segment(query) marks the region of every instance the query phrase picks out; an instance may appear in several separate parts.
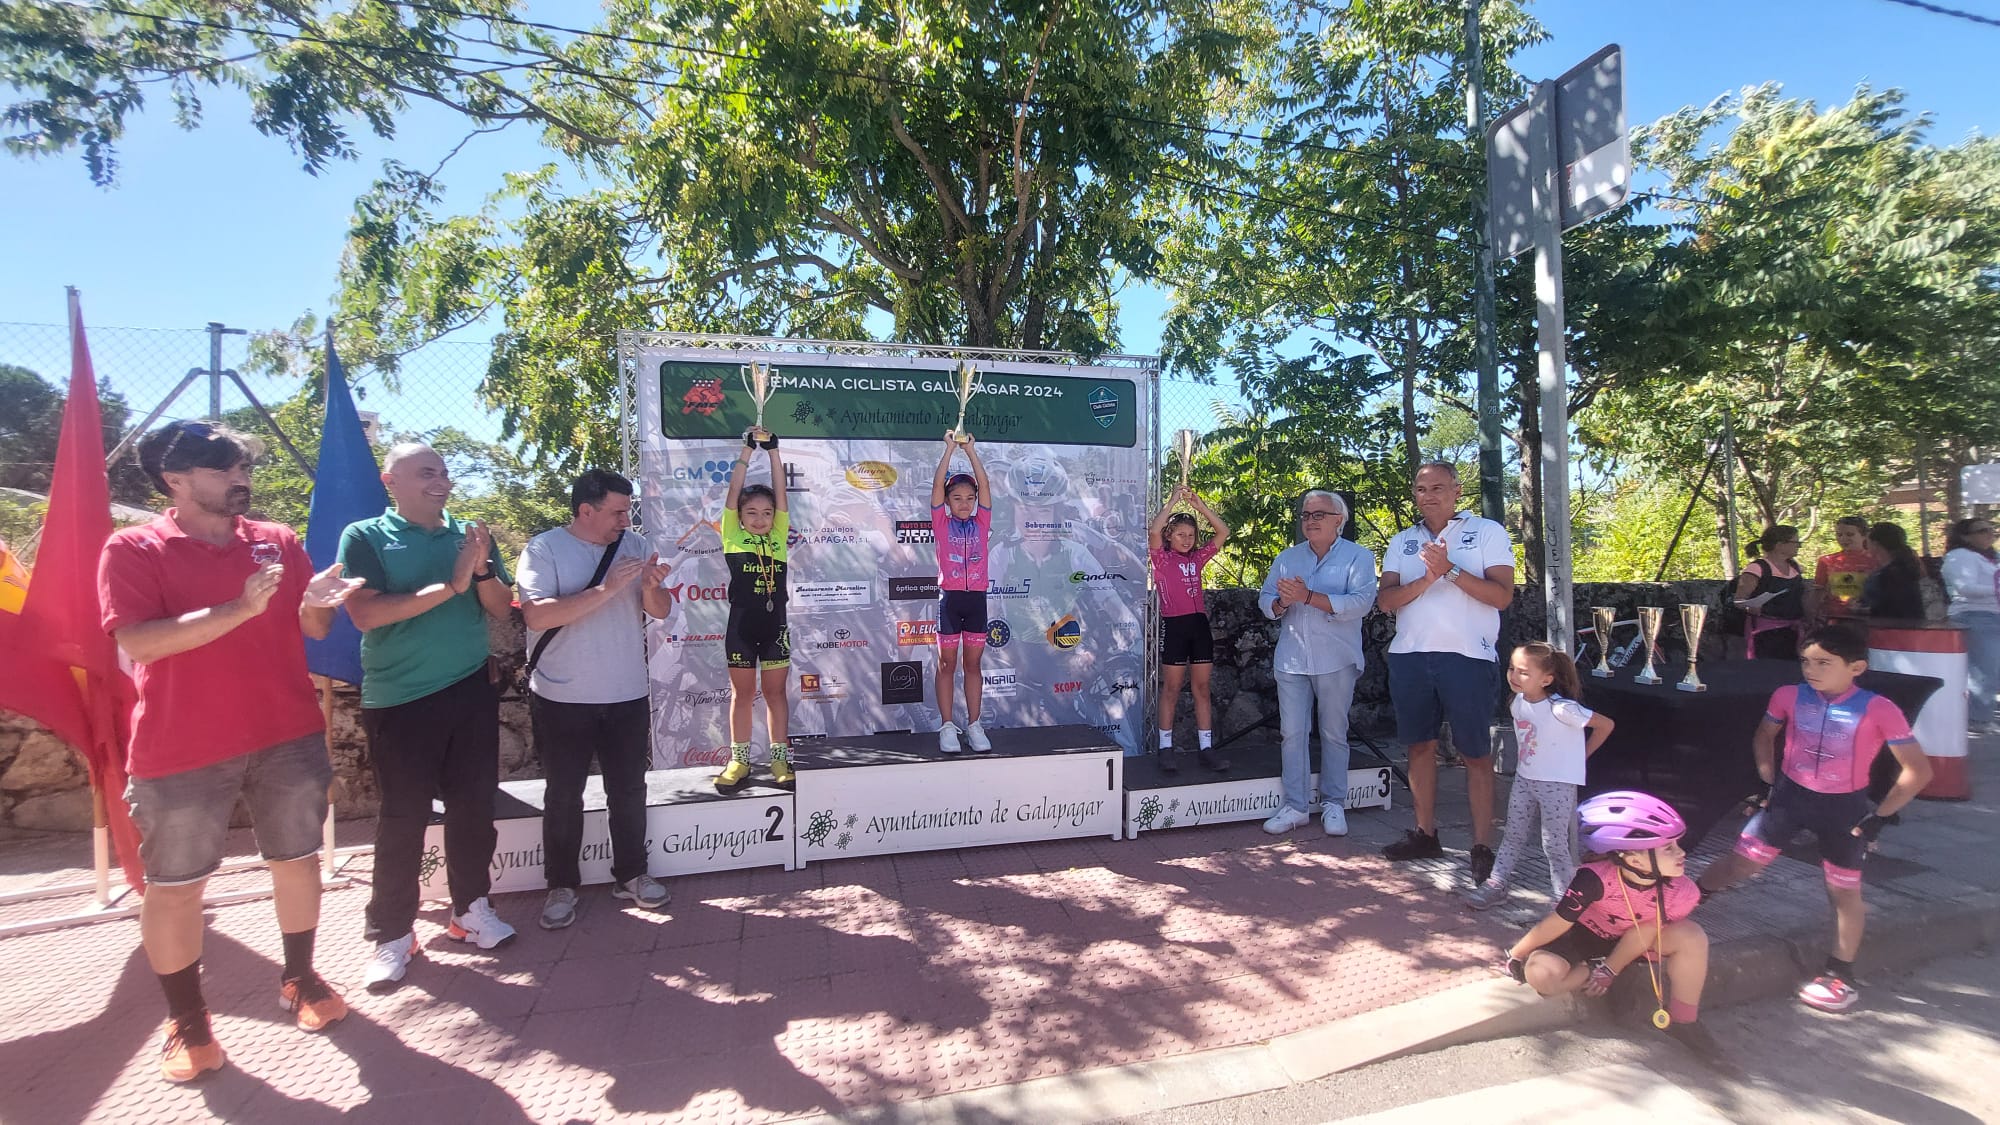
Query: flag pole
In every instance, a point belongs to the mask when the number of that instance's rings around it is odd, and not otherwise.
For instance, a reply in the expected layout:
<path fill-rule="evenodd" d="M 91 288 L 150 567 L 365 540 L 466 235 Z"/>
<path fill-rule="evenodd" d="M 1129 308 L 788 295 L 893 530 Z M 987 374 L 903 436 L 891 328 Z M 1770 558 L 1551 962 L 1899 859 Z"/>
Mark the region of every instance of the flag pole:
<path fill-rule="evenodd" d="M 93 827 L 92 832 L 94 879 L 94 897 L 98 906 L 102 909 L 111 905 L 109 873 L 110 859 L 109 815 L 101 771 L 90 767 L 87 772 L 92 798 Z M 80 318 L 80 289 L 75 286 L 65 286 L 72 370 L 76 363 L 75 355 Z M 70 670 L 80 696 L 88 703 L 90 693 L 86 669 L 72 666 Z"/>
<path fill-rule="evenodd" d="M 330 786 L 328 806 L 323 826 L 321 861 L 321 875 L 323 880 L 333 880 L 337 870 L 335 853 L 336 843 L 335 812 L 332 790 Z M 317 675 L 323 718 L 330 738 L 333 716 L 333 693 L 331 677 Z"/>

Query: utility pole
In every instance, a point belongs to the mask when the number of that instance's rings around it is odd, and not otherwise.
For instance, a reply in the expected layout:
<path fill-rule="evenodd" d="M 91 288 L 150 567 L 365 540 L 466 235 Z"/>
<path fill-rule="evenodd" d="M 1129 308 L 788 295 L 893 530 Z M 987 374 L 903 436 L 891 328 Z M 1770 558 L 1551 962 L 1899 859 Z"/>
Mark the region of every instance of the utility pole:
<path fill-rule="evenodd" d="M 1475 332 L 1476 400 L 1479 443 L 1479 482 L 1481 513 L 1485 518 L 1505 523 L 1504 482 L 1497 359 L 1497 331 L 1495 257 L 1488 215 L 1488 188 L 1484 183 L 1474 195 L 1471 223 L 1475 246 Z M 1467 124 L 1469 136 L 1484 149 L 1487 128 L 1480 14 L 1482 0 L 1467 0 L 1466 21 Z"/>
<path fill-rule="evenodd" d="M 222 382 L 224 375 L 222 360 L 222 336 L 227 335 L 246 335 L 248 330 L 227 328 L 221 322 L 208 322 L 207 329 L 210 340 L 210 362 L 207 373 L 209 386 L 209 404 L 207 417 L 218 422 L 222 417 Z"/>

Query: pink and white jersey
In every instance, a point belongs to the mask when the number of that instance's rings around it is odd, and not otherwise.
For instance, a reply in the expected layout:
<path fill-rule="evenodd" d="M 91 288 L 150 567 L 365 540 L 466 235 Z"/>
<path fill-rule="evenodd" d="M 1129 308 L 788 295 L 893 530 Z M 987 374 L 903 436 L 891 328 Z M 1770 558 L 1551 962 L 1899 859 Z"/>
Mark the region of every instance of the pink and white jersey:
<path fill-rule="evenodd" d="M 985 591 L 988 586 L 988 543 L 993 515 L 989 506 L 979 505 L 971 519 L 959 520 L 951 516 L 948 506 L 941 504 L 933 507 L 932 526 L 939 571 L 940 590 Z"/>
<path fill-rule="evenodd" d="M 1165 547 L 1153 549 L 1150 553 L 1162 618 L 1204 613 L 1203 570 L 1220 548 L 1210 542 L 1187 554 Z"/>
<path fill-rule="evenodd" d="M 1815 792 L 1842 794 L 1867 789 L 1870 764 L 1884 744 L 1913 741 L 1907 719 L 1896 705 L 1886 698 L 1855 687 L 1831 701 L 1805 683 L 1777 689 L 1767 708 L 1766 720 L 1786 725 L 1782 767 L 1786 777 Z"/>
<path fill-rule="evenodd" d="M 1670 878 L 1659 889 L 1623 884 L 1618 865 L 1611 859 L 1583 864 L 1555 908 L 1557 915 L 1606 939 L 1617 939 L 1637 925 L 1654 926 L 1662 898 L 1665 906 L 1665 922 L 1676 922 L 1690 915 L 1700 900 L 1700 892 L 1694 880 L 1685 876 Z"/>

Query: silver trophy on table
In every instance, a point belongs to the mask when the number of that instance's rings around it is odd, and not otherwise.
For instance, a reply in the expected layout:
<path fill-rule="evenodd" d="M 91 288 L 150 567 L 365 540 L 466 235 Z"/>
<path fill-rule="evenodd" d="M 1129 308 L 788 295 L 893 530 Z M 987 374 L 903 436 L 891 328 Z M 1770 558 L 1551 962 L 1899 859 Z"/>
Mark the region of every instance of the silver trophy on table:
<path fill-rule="evenodd" d="M 1615 608 L 1595 605 L 1591 610 L 1598 650 L 1597 665 L 1590 671 L 1594 678 L 1612 678 L 1614 671 L 1609 662 L 1612 648 L 1612 634 L 1615 627 Z"/>
<path fill-rule="evenodd" d="M 1677 690 L 1689 692 L 1704 692 L 1708 687 L 1698 678 L 1697 667 L 1700 637 L 1705 625 L 1707 606 L 1696 603 L 1681 603 L 1679 607 L 1684 634 L 1688 645 L 1687 667 L 1684 677 L 1676 684 Z"/>
<path fill-rule="evenodd" d="M 1634 683 L 1651 685 L 1663 683 L 1663 678 L 1654 666 L 1657 649 L 1657 638 L 1662 624 L 1663 610 L 1659 607 L 1640 607 L 1637 611 L 1641 634 L 1644 644 L 1644 658 L 1641 669 L 1634 677 Z"/>

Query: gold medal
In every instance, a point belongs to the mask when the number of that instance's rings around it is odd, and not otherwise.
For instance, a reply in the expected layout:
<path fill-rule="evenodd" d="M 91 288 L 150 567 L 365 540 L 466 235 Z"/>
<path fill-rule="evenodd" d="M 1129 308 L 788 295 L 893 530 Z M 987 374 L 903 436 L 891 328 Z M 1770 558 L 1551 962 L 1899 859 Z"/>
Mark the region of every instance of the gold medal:
<path fill-rule="evenodd" d="M 1656 1009 L 1652 1017 L 1652 1023 L 1657 1029 L 1666 1030 L 1673 1021 L 1668 1012 L 1663 1009 Z"/>

